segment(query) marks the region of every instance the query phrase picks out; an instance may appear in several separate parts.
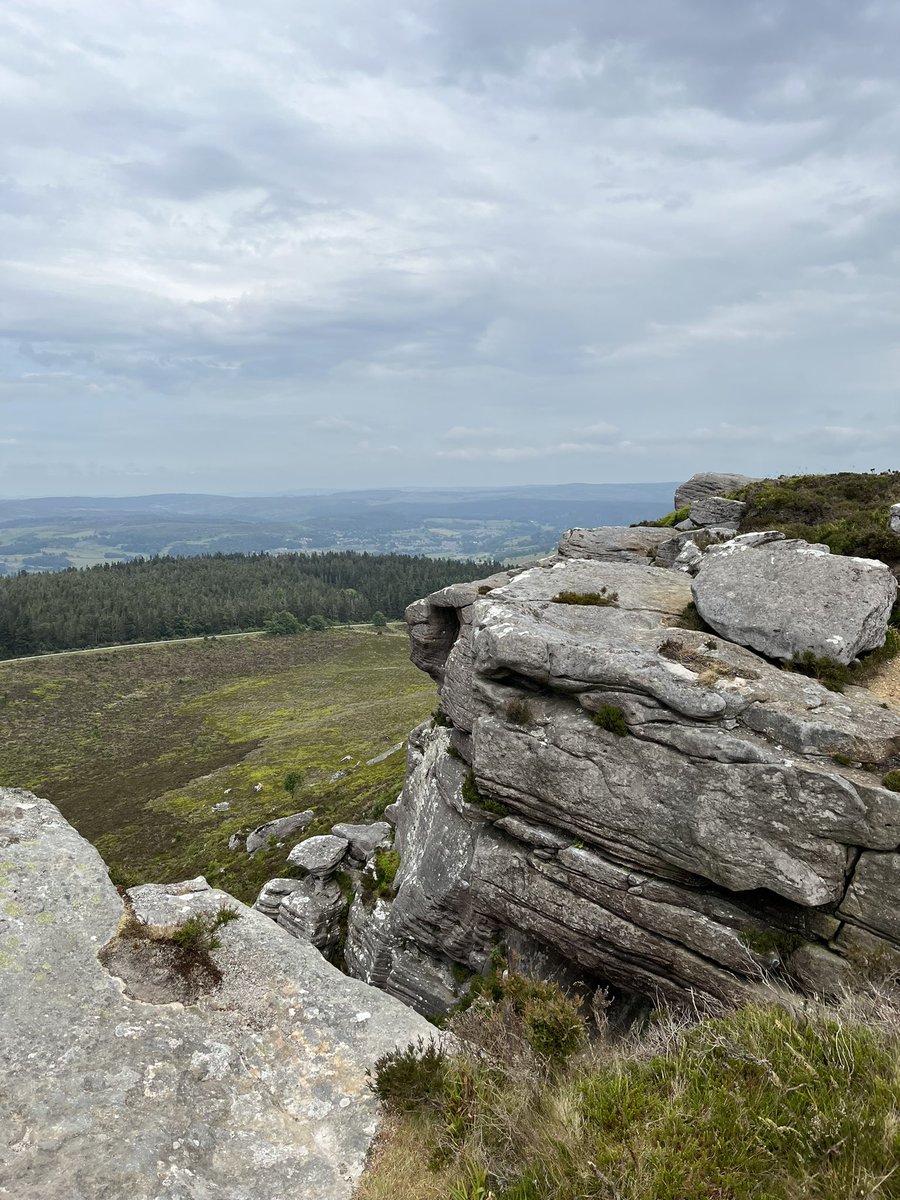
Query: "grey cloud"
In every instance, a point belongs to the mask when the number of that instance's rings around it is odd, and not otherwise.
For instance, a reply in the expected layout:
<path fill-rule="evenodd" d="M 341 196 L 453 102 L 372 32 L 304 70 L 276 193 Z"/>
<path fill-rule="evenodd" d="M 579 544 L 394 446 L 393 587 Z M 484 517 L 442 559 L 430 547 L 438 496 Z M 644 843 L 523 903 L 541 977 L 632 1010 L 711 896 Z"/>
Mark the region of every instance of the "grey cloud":
<path fill-rule="evenodd" d="M 48 5 L 15 0 L 1 55 L 6 127 L 0 149 L 0 414 L 21 445 L 3 446 L 3 487 L 12 492 L 129 488 L 128 478 L 219 490 L 240 460 L 243 488 L 321 486 L 480 481 L 486 462 L 495 481 L 674 477 L 712 464 L 758 472 L 897 462 L 900 181 L 900 90 L 893 62 L 900 12 L 889 3 L 767 0 L 727 7 L 716 0 L 556 0 L 389 0 L 375 8 L 361 0 L 266 0 L 223 21 L 203 6 Z"/>

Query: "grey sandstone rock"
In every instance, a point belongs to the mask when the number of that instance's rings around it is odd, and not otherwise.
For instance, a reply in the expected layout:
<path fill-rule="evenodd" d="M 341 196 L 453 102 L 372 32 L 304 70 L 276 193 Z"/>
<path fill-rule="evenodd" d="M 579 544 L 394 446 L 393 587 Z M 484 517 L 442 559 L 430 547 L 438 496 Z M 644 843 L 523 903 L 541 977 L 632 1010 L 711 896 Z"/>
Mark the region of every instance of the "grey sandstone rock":
<path fill-rule="evenodd" d="M 748 506 L 741 502 L 717 496 L 709 496 L 693 502 L 690 507 L 690 518 L 696 527 L 730 527 L 736 531 Z"/>
<path fill-rule="evenodd" d="M 714 526 L 707 528 L 696 528 L 672 535 L 658 546 L 653 560 L 657 566 L 668 567 L 674 566 L 679 557 L 688 545 L 693 545 L 703 552 L 707 552 L 710 548 L 733 539 L 735 532 L 733 527 Z"/>
<path fill-rule="evenodd" d="M 691 586 L 684 573 L 635 562 L 559 558 L 500 582 L 454 609 L 456 641 L 426 665 L 441 682 L 440 705 L 456 724 L 452 730 L 425 724 L 410 734 L 405 789 L 390 811 L 401 859 L 393 900 L 351 906 L 346 959 L 349 968 L 430 1014 L 446 1008 L 452 996 L 450 962 L 481 971 L 498 940 L 521 949 L 531 963 L 555 958 L 587 986 L 606 984 L 688 1005 L 737 1001 L 772 992 L 771 957 L 752 951 L 754 933 L 797 936 L 806 943 L 792 978 L 810 993 L 830 994 L 853 967 L 844 948 L 853 919 L 875 930 L 865 891 L 867 857 L 900 846 L 900 798 L 874 781 L 900 754 L 900 717 L 857 687 L 837 696 L 806 676 L 782 671 L 753 651 L 718 636 L 678 626 Z M 618 710 L 625 737 L 597 725 L 591 716 L 610 706 Z M 603 593 L 611 605 L 560 603 L 561 592 Z M 483 803 L 461 794 L 469 765 Z M 862 851 L 850 905 L 845 897 L 851 868 Z M 737 539 L 750 548 L 772 535 Z M 858 765 L 840 768 L 834 755 Z M 876 936 L 886 938 L 883 913 Z"/>
<path fill-rule="evenodd" d="M 702 472 L 693 476 L 676 490 L 674 498 L 674 508 L 678 510 L 697 500 L 712 496 L 724 496 L 739 490 L 749 484 L 756 481 L 753 477 L 732 473 Z"/>
<path fill-rule="evenodd" d="M 163 889 L 134 889 L 137 917 L 170 928 L 188 916 L 232 904 L 242 917 L 222 930 L 222 948 L 213 955 L 222 980 L 190 1005 L 131 1000 L 125 982 L 105 968 L 97 952 L 115 938 L 124 907 L 96 851 L 69 826 L 51 804 L 22 792 L 1 789 L 0 824 L 12 826 L 18 839 L 4 847 L 0 886 L 0 915 L 4 992 L 0 1015 L 0 1194 L 19 1200 L 160 1200 L 281 1200 L 285 1197 L 350 1200 L 378 1126 L 378 1109 L 364 1073 L 386 1051 L 435 1031 L 410 1010 L 330 966 L 312 946 L 289 937 L 276 924 L 199 880 Z"/>
<path fill-rule="evenodd" d="M 580 558 L 614 562 L 630 561 L 646 563 L 652 557 L 656 548 L 671 538 L 671 532 L 665 528 L 647 527 L 604 527 L 595 529 L 572 528 L 566 531 L 559 543 L 558 553 L 561 558 Z"/>
<path fill-rule="evenodd" d="M 866 852 L 861 855 L 855 869 L 849 889 L 839 911 L 839 915 L 891 940 L 900 946 L 900 853 L 884 853 Z"/>
<path fill-rule="evenodd" d="M 706 557 L 693 582 L 693 599 L 702 618 L 722 636 L 775 658 L 790 660 L 809 653 L 847 664 L 861 653 L 884 644 L 890 614 L 897 595 L 897 583 L 889 568 L 880 561 L 832 555 L 827 548 L 792 539 L 756 546 L 734 545 Z"/>
<path fill-rule="evenodd" d="M 286 896 L 300 888 L 302 881 L 297 879 L 285 878 L 273 878 L 263 885 L 252 908 L 276 920 L 282 902 Z"/>
<path fill-rule="evenodd" d="M 900 536 L 900 503 L 891 506 L 889 517 L 889 527 L 890 531 Z"/>
<path fill-rule="evenodd" d="M 273 838 L 279 841 L 307 828 L 314 818 L 313 810 L 306 810 L 271 821 L 256 828 L 248 835 L 246 842 L 247 853 L 252 854 L 268 845 L 269 841 Z"/>
<path fill-rule="evenodd" d="M 332 835 L 345 840 L 349 843 L 349 856 L 364 863 L 373 855 L 376 849 L 390 845 L 393 837 L 392 826 L 385 821 L 366 824 L 339 823 L 332 828 Z"/>
<path fill-rule="evenodd" d="M 347 853 L 349 846 L 348 839 L 331 835 L 320 835 L 306 839 L 294 847 L 288 855 L 288 862 L 308 872 L 313 876 L 326 877 L 335 871 Z"/>
<path fill-rule="evenodd" d="M 320 879 L 310 875 L 283 897 L 277 913 L 276 922 L 293 936 L 309 942 L 319 949 L 324 950 L 338 941 L 341 933 L 341 922 L 349 904 L 337 882 L 327 879 Z"/>
<path fill-rule="evenodd" d="M 672 564 L 673 569 L 684 571 L 689 574 L 695 574 L 699 568 L 703 558 L 703 553 L 694 541 L 688 540 L 684 544 Z"/>
<path fill-rule="evenodd" d="M 756 531 L 737 535 L 722 543 L 711 545 L 706 549 L 706 554 L 711 557 L 724 553 L 732 553 L 735 548 L 740 548 L 764 545 L 774 541 L 785 541 L 785 536 L 781 531 Z"/>

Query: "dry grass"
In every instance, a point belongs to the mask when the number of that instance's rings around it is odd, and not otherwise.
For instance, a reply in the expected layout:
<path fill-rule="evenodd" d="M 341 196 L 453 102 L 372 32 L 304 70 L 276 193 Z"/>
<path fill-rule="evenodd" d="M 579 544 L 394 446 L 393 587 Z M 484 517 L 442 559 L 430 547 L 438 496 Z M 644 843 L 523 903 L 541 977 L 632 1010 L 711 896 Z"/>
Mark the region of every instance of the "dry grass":
<path fill-rule="evenodd" d="M 450 1200 L 840 1200 L 900 1197 L 900 1016 L 896 994 L 872 992 L 836 1007 L 792 1013 L 780 1008 L 752 1006 L 712 1019 L 663 1018 L 638 1037 L 618 1043 L 603 1039 L 563 1066 L 540 1059 L 489 1009 L 478 1005 L 453 1029 L 470 1040 L 466 1049 L 451 1061 L 435 1087 L 433 1072 L 428 1102 L 409 1113 L 394 1112 L 375 1160 L 358 1193 L 358 1200 L 386 1200 L 398 1197 Z"/>

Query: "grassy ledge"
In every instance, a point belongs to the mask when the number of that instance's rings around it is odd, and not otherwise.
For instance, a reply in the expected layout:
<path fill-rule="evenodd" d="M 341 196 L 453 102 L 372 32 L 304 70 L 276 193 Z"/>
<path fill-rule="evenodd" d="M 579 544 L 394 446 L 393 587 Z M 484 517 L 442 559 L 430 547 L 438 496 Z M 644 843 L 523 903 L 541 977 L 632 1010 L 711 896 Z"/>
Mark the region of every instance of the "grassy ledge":
<path fill-rule="evenodd" d="M 357 1199 L 478 1200 L 838 1200 L 900 1197 L 900 1013 L 876 1001 L 865 1022 L 838 1010 L 792 1015 L 782 1009 L 754 1006 L 688 1025 L 663 1018 L 640 1037 L 621 1043 L 598 1038 L 585 1050 L 571 1034 L 572 1005 L 546 985 L 528 985 L 520 1002 L 508 994 L 495 1004 L 481 1000 L 450 1023 L 468 1048 L 453 1057 L 427 1045 L 382 1059 L 373 1085 L 388 1108 L 387 1132 Z"/>

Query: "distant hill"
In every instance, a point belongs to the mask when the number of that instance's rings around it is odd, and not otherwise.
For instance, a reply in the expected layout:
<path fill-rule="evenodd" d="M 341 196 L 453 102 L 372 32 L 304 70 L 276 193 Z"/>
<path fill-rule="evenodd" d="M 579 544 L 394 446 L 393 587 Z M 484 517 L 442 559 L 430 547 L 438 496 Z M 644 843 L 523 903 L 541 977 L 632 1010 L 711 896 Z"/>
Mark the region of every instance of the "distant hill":
<path fill-rule="evenodd" d="M 285 495 L 238 497 L 196 494 L 172 494 L 131 497 L 52 497 L 0 501 L 0 574 L 64 568 L 159 554 L 182 556 L 215 553 L 333 549 L 464 558 L 515 558 L 548 552 L 566 527 L 626 524 L 654 517 L 670 507 L 674 483 L 540 485 L 519 487 L 424 489 L 391 489 Z"/>

